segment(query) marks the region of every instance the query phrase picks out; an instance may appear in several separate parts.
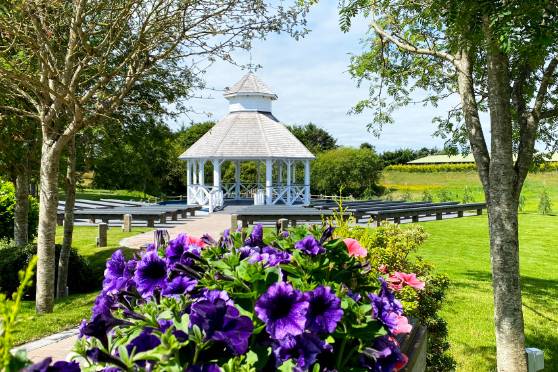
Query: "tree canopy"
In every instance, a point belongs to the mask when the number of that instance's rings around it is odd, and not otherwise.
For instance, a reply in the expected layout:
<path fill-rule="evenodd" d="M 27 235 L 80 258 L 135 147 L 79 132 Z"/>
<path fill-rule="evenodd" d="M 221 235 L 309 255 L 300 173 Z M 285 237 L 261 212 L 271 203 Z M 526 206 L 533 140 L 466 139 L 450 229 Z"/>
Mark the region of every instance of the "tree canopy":
<path fill-rule="evenodd" d="M 314 154 L 337 148 L 337 140 L 328 132 L 311 122 L 305 125 L 294 125 L 288 126 L 288 129 Z"/>

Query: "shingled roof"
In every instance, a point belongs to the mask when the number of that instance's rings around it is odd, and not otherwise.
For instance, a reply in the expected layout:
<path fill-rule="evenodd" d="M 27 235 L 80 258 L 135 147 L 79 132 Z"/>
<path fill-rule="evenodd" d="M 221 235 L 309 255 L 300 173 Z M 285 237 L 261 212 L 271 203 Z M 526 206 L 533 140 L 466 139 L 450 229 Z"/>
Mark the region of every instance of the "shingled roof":
<path fill-rule="evenodd" d="M 224 95 L 226 98 L 238 95 L 252 94 L 269 96 L 273 99 L 277 99 L 277 97 L 267 85 L 253 73 L 251 71 L 242 77 L 242 79 L 231 87 L 226 89 Z"/>
<path fill-rule="evenodd" d="M 271 101 L 277 98 L 270 88 L 251 72 L 250 72 L 231 88 L 226 90 L 225 98 L 235 103 L 230 106 L 231 111 L 210 130 L 182 154 L 179 158 L 184 160 L 191 159 L 234 159 L 239 160 L 272 159 L 293 159 L 298 160 L 313 159 L 314 155 L 281 123 L 271 114 Z M 237 101 L 248 102 L 252 100 L 260 100 L 267 101 L 269 105 L 264 112 L 261 108 L 251 109 L 245 107 L 254 107 L 247 104 L 236 104 Z"/>

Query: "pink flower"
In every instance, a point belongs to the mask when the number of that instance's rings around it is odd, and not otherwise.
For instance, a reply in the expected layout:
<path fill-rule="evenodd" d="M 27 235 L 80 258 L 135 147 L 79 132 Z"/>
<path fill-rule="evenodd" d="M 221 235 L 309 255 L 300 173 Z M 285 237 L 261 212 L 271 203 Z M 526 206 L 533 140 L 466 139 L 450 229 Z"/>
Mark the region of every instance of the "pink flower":
<path fill-rule="evenodd" d="M 380 273 L 387 274 L 389 272 L 386 265 L 385 264 L 381 264 L 378 268 L 378 270 Z"/>
<path fill-rule="evenodd" d="M 206 243 L 205 243 L 199 238 L 191 236 L 192 235 L 188 235 L 187 234 L 185 243 L 189 246 L 189 245 L 193 245 L 202 248 L 206 246 Z"/>
<path fill-rule="evenodd" d="M 393 330 L 393 334 L 396 335 L 403 333 L 409 333 L 412 329 L 412 325 L 408 323 L 408 318 L 406 317 L 401 315 L 397 315 L 397 325 L 395 329 Z"/>
<path fill-rule="evenodd" d="M 346 245 L 348 250 L 349 256 L 358 257 L 366 257 L 367 255 L 367 250 L 361 246 L 357 240 L 351 238 L 347 238 L 343 240 Z"/>
<path fill-rule="evenodd" d="M 425 282 L 418 279 L 414 273 L 409 274 L 400 272 L 395 272 L 393 275 L 389 276 L 387 280 L 391 289 L 397 291 L 401 290 L 404 285 L 412 286 L 414 289 L 421 290 L 425 288 Z"/>

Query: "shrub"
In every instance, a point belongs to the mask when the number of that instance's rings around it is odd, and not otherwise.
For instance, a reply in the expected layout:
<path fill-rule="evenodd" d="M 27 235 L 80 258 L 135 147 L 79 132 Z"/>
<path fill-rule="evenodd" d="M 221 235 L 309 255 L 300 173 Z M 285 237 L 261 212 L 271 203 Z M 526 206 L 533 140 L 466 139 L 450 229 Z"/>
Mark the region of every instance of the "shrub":
<path fill-rule="evenodd" d="M 314 193 L 328 195 L 338 195 L 341 188 L 343 196 L 352 195 L 356 197 L 362 196 L 365 192 L 369 194 L 372 193 L 379 194 L 378 183 L 383 165 L 381 159 L 370 149 L 339 148 L 318 154 L 316 159 L 312 163 L 312 189 Z"/>
<path fill-rule="evenodd" d="M 552 205 L 550 197 L 546 191 L 547 190 L 543 190 L 540 195 L 539 203 L 538 208 L 539 214 L 546 215 L 551 214 L 552 212 Z"/>
<path fill-rule="evenodd" d="M 19 283 L 18 271 L 25 269 L 33 256 L 37 254 L 37 247 L 33 243 L 22 247 L 18 247 L 5 240 L 0 242 L 0 292 L 9 296 L 16 291 Z M 88 263 L 75 249 L 71 249 L 69 261 L 68 285 L 70 293 L 85 293 L 100 288 L 100 280 L 95 280 L 90 267 Z M 26 293 L 28 297 L 34 297 L 35 291 L 34 283 Z M 61 246 L 56 244 L 56 262 L 58 262 Z"/>
<path fill-rule="evenodd" d="M 470 187 L 469 186 L 465 186 L 464 192 L 463 194 L 462 203 L 470 203 L 474 201 L 474 199 L 472 191 Z"/>
<path fill-rule="evenodd" d="M 431 202 L 433 201 L 433 197 L 432 193 L 428 190 L 427 189 L 423 191 L 422 198 L 421 200 L 424 202 Z"/>
<path fill-rule="evenodd" d="M 444 202 L 453 201 L 454 197 L 454 196 L 450 191 L 445 189 L 438 190 L 437 197 L 440 202 Z"/>
<path fill-rule="evenodd" d="M 428 173 L 441 172 L 451 172 L 476 171 L 476 165 L 473 163 L 457 164 L 453 164 L 407 164 L 391 165 L 386 167 L 385 170 L 393 171 L 406 172 Z"/>
<path fill-rule="evenodd" d="M 409 190 L 405 190 L 405 192 L 401 195 L 402 200 L 409 202 L 407 201 L 411 201 L 411 194 Z"/>
<path fill-rule="evenodd" d="M 0 180 L 0 238 L 13 238 L 14 234 L 14 212 L 16 199 L 15 196 L 15 190 L 13 184 L 10 182 Z M 31 239 L 36 236 L 38 224 L 38 204 L 35 198 L 29 196 L 29 215 L 28 228 L 29 238 Z"/>

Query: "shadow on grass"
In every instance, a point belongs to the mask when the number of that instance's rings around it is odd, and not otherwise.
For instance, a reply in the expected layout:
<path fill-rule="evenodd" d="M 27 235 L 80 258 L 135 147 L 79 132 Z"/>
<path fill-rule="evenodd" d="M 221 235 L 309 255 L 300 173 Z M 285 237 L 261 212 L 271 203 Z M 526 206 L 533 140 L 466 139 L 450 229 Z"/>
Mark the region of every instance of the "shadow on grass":
<path fill-rule="evenodd" d="M 127 248 L 111 248 L 99 250 L 93 254 L 86 257 L 90 265 L 93 272 L 92 285 L 91 290 L 100 290 L 102 286 L 102 282 L 104 275 L 104 271 L 106 267 L 106 262 L 116 250 L 121 249 L 123 252 L 124 256 L 128 259 L 139 253 L 139 250 Z"/>

